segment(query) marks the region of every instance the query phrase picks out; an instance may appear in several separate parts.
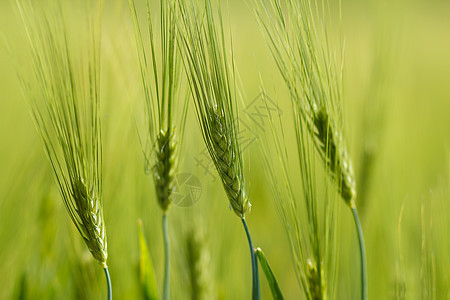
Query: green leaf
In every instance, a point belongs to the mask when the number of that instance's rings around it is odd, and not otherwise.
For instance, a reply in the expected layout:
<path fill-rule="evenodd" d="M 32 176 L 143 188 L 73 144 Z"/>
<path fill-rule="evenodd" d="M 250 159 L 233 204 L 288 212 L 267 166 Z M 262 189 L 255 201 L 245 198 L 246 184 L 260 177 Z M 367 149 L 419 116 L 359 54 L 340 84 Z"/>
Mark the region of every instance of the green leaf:
<path fill-rule="evenodd" d="M 17 297 L 13 297 L 18 300 L 23 300 L 27 299 L 27 285 L 28 287 L 27 280 L 27 275 L 24 271 L 18 283 L 18 289 L 16 293 Z"/>
<path fill-rule="evenodd" d="M 149 300 L 158 300 L 158 294 L 156 285 L 156 281 L 153 267 L 148 247 L 145 238 L 143 231 L 143 226 L 141 220 L 138 221 L 139 231 L 139 238 L 140 260 L 139 266 L 140 278 L 140 283 L 141 283 L 144 295 L 144 299 Z"/>
<path fill-rule="evenodd" d="M 276 279 L 274 275 L 264 254 L 260 248 L 255 249 L 255 255 L 256 255 L 260 263 L 264 273 L 267 279 L 273 298 L 277 300 L 281 300 L 284 299 Z"/>

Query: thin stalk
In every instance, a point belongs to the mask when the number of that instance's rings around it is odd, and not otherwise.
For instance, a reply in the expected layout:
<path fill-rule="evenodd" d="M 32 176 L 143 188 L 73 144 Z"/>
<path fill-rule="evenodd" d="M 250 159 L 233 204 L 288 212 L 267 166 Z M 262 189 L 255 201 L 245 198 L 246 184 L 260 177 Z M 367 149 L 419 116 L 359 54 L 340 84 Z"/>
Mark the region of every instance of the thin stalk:
<path fill-rule="evenodd" d="M 252 299 L 255 300 L 259 300 L 260 298 L 260 292 L 259 281 L 258 270 L 257 259 L 255 253 L 255 248 L 254 250 L 248 227 L 246 223 L 245 218 L 241 218 L 242 222 L 244 226 L 248 240 L 249 245 L 251 254 L 252 270 Z"/>
<path fill-rule="evenodd" d="M 107 267 L 105 267 L 104 270 L 106 278 L 107 284 L 107 300 L 112 300 L 112 291 L 110 275 Z"/>
<path fill-rule="evenodd" d="M 359 244 L 360 252 L 361 280 L 361 299 L 366 300 L 367 300 L 367 280 L 366 259 L 364 241 L 363 233 L 356 207 L 352 207 L 352 212 L 354 217 L 355 223 L 357 229 Z"/>
<path fill-rule="evenodd" d="M 162 219 L 163 225 L 164 245 L 165 247 L 165 262 L 164 281 L 163 300 L 168 300 L 169 298 L 169 274 L 170 276 L 169 267 L 170 265 L 169 248 L 168 227 L 167 224 L 167 215 L 165 212 Z"/>

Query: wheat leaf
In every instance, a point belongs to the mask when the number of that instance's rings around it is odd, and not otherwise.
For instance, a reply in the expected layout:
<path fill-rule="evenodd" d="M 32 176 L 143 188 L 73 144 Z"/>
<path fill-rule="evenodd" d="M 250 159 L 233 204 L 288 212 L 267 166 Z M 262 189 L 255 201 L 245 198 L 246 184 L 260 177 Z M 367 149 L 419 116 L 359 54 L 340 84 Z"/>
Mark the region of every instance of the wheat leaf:
<path fill-rule="evenodd" d="M 144 235 L 142 221 L 140 220 L 138 221 L 139 233 L 139 243 L 140 259 L 139 263 L 140 281 L 144 295 L 144 299 L 149 300 L 158 300 L 158 294 L 156 285 L 156 281 L 153 267 L 147 243 Z"/>
<path fill-rule="evenodd" d="M 260 248 L 255 249 L 255 253 L 260 263 L 267 280 L 274 300 L 280 300 L 284 299 L 284 298 L 281 291 L 277 281 L 263 252 Z"/>

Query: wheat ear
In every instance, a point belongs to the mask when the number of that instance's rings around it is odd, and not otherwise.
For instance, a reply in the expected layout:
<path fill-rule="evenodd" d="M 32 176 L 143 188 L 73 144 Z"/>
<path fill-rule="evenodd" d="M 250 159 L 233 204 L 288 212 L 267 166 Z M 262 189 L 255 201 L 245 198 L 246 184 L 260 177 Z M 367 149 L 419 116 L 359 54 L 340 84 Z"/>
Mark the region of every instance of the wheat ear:
<path fill-rule="evenodd" d="M 242 221 L 248 240 L 251 254 L 253 287 L 253 299 L 259 299 L 260 295 L 257 263 L 250 235 L 245 219 L 245 214 L 250 208 L 250 202 L 246 192 L 245 179 L 243 173 L 243 159 L 238 137 L 239 128 L 234 79 L 234 66 L 228 60 L 220 11 L 218 24 L 212 12 L 211 1 L 207 0 L 203 12 L 191 0 L 188 6 L 185 1 L 180 1 L 180 34 L 179 42 L 183 51 L 183 61 L 195 105 L 197 117 L 201 130 L 203 138 L 211 158 L 220 177 L 230 205 L 234 212 Z"/>
<path fill-rule="evenodd" d="M 180 75 L 182 66 L 178 55 L 176 21 L 178 17 L 178 10 L 174 0 L 159 0 L 161 16 L 159 32 L 160 44 L 156 45 L 157 33 L 153 27 L 155 23 L 151 16 L 153 10 L 150 6 L 150 1 L 147 1 L 147 18 L 148 40 L 144 41 L 134 0 L 128 0 L 133 21 L 141 78 L 144 91 L 146 112 L 145 137 L 146 143 L 141 143 L 146 160 L 152 167 L 156 198 L 163 213 L 162 223 L 164 238 L 165 254 L 164 299 L 169 299 L 169 270 L 170 266 L 167 215 L 168 210 L 172 201 L 172 194 L 174 186 L 173 177 L 177 168 L 178 156 L 176 150 L 181 147 L 187 112 L 188 97 L 180 97 Z M 159 45 L 160 51 L 156 51 Z"/>
<path fill-rule="evenodd" d="M 165 213 L 168 209 L 171 202 L 171 196 L 174 186 L 173 180 L 175 167 L 175 145 L 171 144 L 172 140 L 171 135 L 171 130 L 165 131 L 167 132 L 161 131 L 157 139 L 155 153 L 154 177 L 155 189 L 158 202 L 161 208 Z"/>
<path fill-rule="evenodd" d="M 329 120 L 331 115 L 323 108 L 313 115 L 314 131 L 318 148 L 324 161 L 327 165 L 331 173 L 338 183 L 340 195 L 350 207 L 354 207 L 355 205 L 354 201 L 356 194 L 355 180 L 351 160 L 350 160 L 345 146 L 343 146 L 342 135 L 340 131 L 333 129 L 332 124 Z"/>
<path fill-rule="evenodd" d="M 187 233 L 185 241 L 186 255 L 187 268 L 189 272 L 189 276 L 191 289 L 191 299 L 195 300 L 206 299 L 210 296 L 208 292 L 209 292 L 211 284 L 208 277 L 208 269 L 211 267 L 208 263 L 208 255 L 205 238 L 202 229 L 199 224 L 195 224 L 195 226 Z"/>
<path fill-rule="evenodd" d="M 254 0 L 255 9 L 262 28 L 266 35 L 273 57 L 289 91 L 296 113 L 297 122 L 302 122 L 314 139 L 315 146 L 329 172 L 327 173 L 335 180 L 342 198 L 352 211 L 357 229 L 361 255 L 361 295 L 363 299 L 367 299 L 367 285 L 363 236 L 355 204 L 356 192 L 354 176 L 350 157 L 348 156 L 342 132 L 342 117 L 341 112 L 342 100 L 342 90 L 341 86 L 342 68 L 338 72 L 336 54 L 329 47 L 329 40 L 326 16 L 332 18 L 329 9 L 329 4 L 325 0 L 320 6 L 316 1 L 308 0 L 289 0 L 282 4 L 280 0 Z"/>
<path fill-rule="evenodd" d="M 111 286 L 107 263 L 107 239 L 103 212 L 102 189 L 102 154 L 100 120 L 100 23 L 101 1 L 82 1 L 78 4 L 85 17 L 82 22 L 72 14 L 74 6 L 70 1 L 49 1 L 44 5 L 25 0 L 17 2 L 24 23 L 30 46 L 35 77 L 27 84 L 25 78 L 23 87 L 29 101 L 37 129 L 44 143 L 44 148 L 54 172 L 64 204 L 72 220 L 93 256 L 104 268 L 108 286 L 108 299 L 111 299 Z"/>
<path fill-rule="evenodd" d="M 246 191 L 243 173 L 243 162 L 241 150 L 238 140 L 238 114 L 235 101 L 233 72 L 230 68 L 223 42 L 223 30 L 218 35 L 209 0 L 205 7 L 206 21 L 197 19 L 200 12 L 196 12 L 193 5 L 189 8 L 182 6 L 181 13 L 184 31 L 180 36 L 180 42 L 183 46 L 185 67 L 195 105 L 198 120 L 207 149 L 219 174 L 231 206 L 238 217 L 243 218 L 251 206 Z"/>

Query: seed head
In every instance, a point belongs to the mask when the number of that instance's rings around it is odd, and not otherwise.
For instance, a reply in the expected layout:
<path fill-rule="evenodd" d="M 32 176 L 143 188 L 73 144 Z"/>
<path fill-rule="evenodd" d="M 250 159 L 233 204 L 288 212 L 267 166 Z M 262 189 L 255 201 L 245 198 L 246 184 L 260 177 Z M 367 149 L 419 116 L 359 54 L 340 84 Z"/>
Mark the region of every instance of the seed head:
<path fill-rule="evenodd" d="M 209 261 L 209 254 L 207 250 L 205 239 L 204 235 L 197 223 L 196 226 L 187 233 L 185 243 L 186 241 L 186 261 L 189 274 L 191 289 L 191 299 L 198 300 L 208 298 L 211 284 L 208 270 L 211 265 Z"/>
<path fill-rule="evenodd" d="M 294 119 L 296 123 L 306 127 L 312 137 L 320 155 L 330 174 L 337 183 L 340 195 L 348 205 L 353 206 L 356 195 L 355 181 L 349 156 L 343 138 L 341 107 L 342 90 L 341 85 L 342 74 L 337 67 L 338 63 L 335 51 L 329 48 L 329 42 L 326 16 L 330 16 L 328 5 L 318 6 L 314 1 L 306 0 L 289 0 L 285 1 L 277 0 L 263 0 L 262 4 L 255 0 L 256 11 L 262 28 L 266 33 L 273 57 L 289 91 L 295 113 Z"/>
<path fill-rule="evenodd" d="M 169 130 L 165 132 L 161 130 L 157 140 L 156 156 L 154 168 L 154 180 L 156 193 L 158 202 L 163 211 L 166 212 L 171 202 L 171 194 L 173 190 L 173 183 L 175 159 L 175 146 L 171 144 L 171 135 Z"/>
<path fill-rule="evenodd" d="M 220 15 L 218 23 L 212 12 L 210 0 L 205 2 L 204 12 L 198 12 L 198 7 L 188 7 L 184 1 L 180 5 L 180 13 L 182 21 L 180 40 L 184 54 L 184 64 L 195 105 L 197 116 L 205 143 L 214 164 L 219 174 L 231 206 L 235 212 L 240 218 L 244 218 L 245 213 L 250 209 L 250 203 L 246 192 L 243 171 L 243 160 L 238 138 L 238 115 L 236 107 L 236 99 L 234 81 L 234 69 L 230 66 L 225 49 L 223 27 Z"/>
<path fill-rule="evenodd" d="M 81 1 L 75 4 L 71 1 L 49 1 L 44 4 L 33 1 L 23 0 L 18 3 L 29 41 L 34 73 L 32 78 L 24 78 L 24 82 L 30 80 L 23 88 L 29 100 L 36 127 L 43 141 L 45 151 L 53 169 L 64 204 L 73 222 L 80 233 L 93 256 L 102 266 L 106 268 L 107 254 L 107 242 L 103 211 L 103 205 L 101 193 L 102 175 L 102 159 L 101 128 L 99 112 L 100 106 L 100 28 L 100 1 Z M 73 9 L 75 5 L 80 5 L 83 18 Z"/>
<path fill-rule="evenodd" d="M 314 122 L 316 142 L 320 151 L 322 157 L 329 168 L 333 176 L 337 181 L 339 185 L 339 191 L 342 197 L 350 206 L 355 205 L 352 203 L 356 195 L 356 189 L 354 176 L 351 161 L 348 156 L 346 149 L 342 146 L 343 142 L 341 133 L 333 129 L 329 121 L 329 115 L 323 107 L 318 112 L 314 114 Z"/>
<path fill-rule="evenodd" d="M 103 210 L 96 192 L 94 189 L 87 186 L 83 179 L 74 179 L 72 186 L 72 194 L 76 208 L 78 218 L 77 219 L 77 227 L 90 251 L 96 260 L 106 267 L 107 255 L 107 243 L 106 234 L 103 216 Z"/>
<path fill-rule="evenodd" d="M 212 121 L 210 125 L 211 141 L 211 149 L 216 167 L 221 179 L 230 202 L 231 206 L 237 215 L 242 218 L 244 217 L 245 213 L 250 207 L 250 203 L 246 194 L 240 161 L 237 157 L 240 153 L 238 153 L 237 148 L 233 145 L 231 133 L 224 124 L 224 117 L 222 111 L 213 109 L 210 113 L 212 117 Z"/>
<path fill-rule="evenodd" d="M 181 147 L 187 111 L 188 97 L 180 97 L 180 75 L 182 71 L 181 60 L 178 54 L 176 22 L 178 18 L 178 11 L 174 0 L 160 1 L 161 20 L 160 27 L 160 43 L 156 43 L 156 36 L 154 30 L 150 2 L 147 1 L 147 25 L 141 28 L 134 0 L 128 0 L 133 21 L 140 70 L 145 98 L 146 114 L 145 135 L 144 139 L 150 147 L 144 150 L 144 154 L 153 166 L 153 176 L 157 201 L 164 213 L 168 210 L 171 202 L 171 194 L 173 190 L 173 178 L 178 158 L 175 151 L 175 143 Z M 148 28 L 148 40 L 144 40 L 142 32 L 143 28 Z M 180 137 L 177 141 L 174 136 Z"/>

